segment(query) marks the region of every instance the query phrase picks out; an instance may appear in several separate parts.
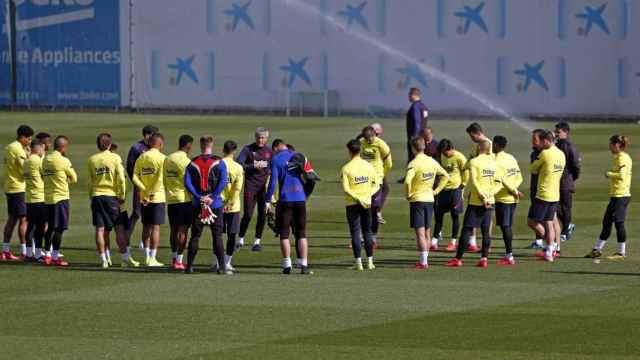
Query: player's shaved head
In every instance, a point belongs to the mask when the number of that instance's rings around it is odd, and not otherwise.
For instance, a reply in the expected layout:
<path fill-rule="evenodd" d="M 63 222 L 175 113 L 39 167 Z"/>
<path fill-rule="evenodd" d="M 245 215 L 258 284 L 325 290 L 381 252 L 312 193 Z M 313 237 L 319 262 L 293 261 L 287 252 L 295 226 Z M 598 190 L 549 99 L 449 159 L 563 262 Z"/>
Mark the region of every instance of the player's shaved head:
<path fill-rule="evenodd" d="M 426 144 L 424 138 L 422 137 L 415 137 L 411 139 L 411 145 L 414 150 L 416 153 L 420 153 L 424 152 L 426 148 Z"/>
<path fill-rule="evenodd" d="M 223 153 L 226 155 L 232 154 L 235 150 L 236 151 L 238 146 L 236 142 L 231 140 L 228 140 L 224 143 L 223 148 Z"/>
<path fill-rule="evenodd" d="M 65 154 L 67 148 L 69 143 L 70 143 L 69 138 L 63 135 L 59 135 L 61 136 L 57 136 L 54 140 L 54 149 L 59 152 L 63 154 Z"/>
<path fill-rule="evenodd" d="M 110 149 L 112 144 L 112 138 L 111 134 L 107 133 L 100 133 L 97 137 L 96 142 L 97 146 L 100 151 L 105 151 Z"/>
<path fill-rule="evenodd" d="M 160 133 L 155 133 L 150 137 L 149 141 L 149 145 L 154 148 L 161 149 L 164 143 L 164 136 Z"/>
<path fill-rule="evenodd" d="M 374 130 L 377 136 L 381 136 L 383 133 L 383 128 L 381 124 L 379 123 L 374 123 L 370 125 Z"/>
<path fill-rule="evenodd" d="M 492 148 L 491 143 L 489 140 L 483 140 L 478 143 L 479 152 L 483 154 L 487 154 L 491 153 Z"/>

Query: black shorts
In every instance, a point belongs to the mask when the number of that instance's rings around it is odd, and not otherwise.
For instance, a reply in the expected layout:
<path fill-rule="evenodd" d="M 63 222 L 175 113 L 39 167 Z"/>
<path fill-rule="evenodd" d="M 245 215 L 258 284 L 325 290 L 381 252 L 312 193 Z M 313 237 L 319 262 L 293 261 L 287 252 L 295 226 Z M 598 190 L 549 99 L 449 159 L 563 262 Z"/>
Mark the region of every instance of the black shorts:
<path fill-rule="evenodd" d="M 496 202 L 495 206 L 496 220 L 496 225 L 506 227 L 512 227 L 516 209 L 517 205 L 516 203 L 504 203 Z"/>
<path fill-rule="evenodd" d="M 142 206 L 142 211 L 141 215 L 142 223 L 146 225 L 161 225 L 165 223 L 165 203 L 150 203 Z"/>
<path fill-rule="evenodd" d="M 167 207 L 167 211 L 169 220 L 169 224 L 172 226 L 183 226 L 190 227 L 193 221 L 193 206 L 192 202 L 186 202 L 182 203 L 169 204 Z"/>
<path fill-rule="evenodd" d="M 554 217 L 555 217 L 558 205 L 558 202 L 549 202 L 545 201 L 535 198 L 532 203 L 529 210 L 528 214 L 528 218 L 535 221 L 539 222 L 548 221 L 553 221 Z"/>
<path fill-rule="evenodd" d="M 445 213 L 450 212 L 453 214 L 458 214 L 462 213 L 463 207 L 462 188 L 457 188 L 459 189 L 444 190 L 438 194 L 437 199 L 435 203 L 435 211 L 441 213 Z"/>
<path fill-rule="evenodd" d="M 433 210 L 433 202 L 410 202 L 410 227 L 414 229 L 423 228 L 430 228 Z"/>
<path fill-rule="evenodd" d="M 8 214 L 15 217 L 25 217 L 27 214 L 25 199 L 25 195 L 24 191 L 19 193 L 8 193 L 6 194 Z"/>
<path fill-rule="evenodd" d="M 129 228 L 130 224 L 130 219 L 127 211 L 125 210 L 123 211 L 119 211 L 118 217 L 116 221 L 116 226 L 124 226 L 125 228 Z"/>
<path fill-rule="evenodd" d="M 111 231 L 117 223 L 120 214 L 120 210 L 117 198 L 113 196 L 95 196 L 91 198 L 92 222 L 94 227 L 101 227 L 108 231 Z"/>
<path fill-rule="evenodd" d="M 46 206 L 47 220 L 48 226 L 53 228 L 55 230 L 64 230 L 68 229 L 69 221 L 70 206 L 68 200 L 63 200 L 53 204 L 47 204 Z"/>
<path fill-rule="evenodd" d="M 611 197 L 605 212 L 605 221 L 607 220 L 615 222 L 624 222 L 627 214 L 627 209 L 631 199 L 631 197 Z"/>
<path fill-rule="evenodd" d="M 372 208 L 382 208 L 384 196 L 382 186 L 380 186 L 380 187 L 376 193 L 372 196 L 372 200 L 371 204 Z"/>
<path fill-rule="evenodd" d="M 42 202 L 37 203 L 26 203 L 27 213 L 27 221 L 33 224 L 46 223 L 47 215 L 46 205 Z"/>
<path fill-rule="evenodd" d="M 224 213 L 223 217 L 224 221 L 224 228 L 223 232 L 227 234 L 237 234 L 239 233 L 240 221 L 240 212 L 234 212 L 232 213 Z"/>
<path fill-rule="evenodd" d="M 290 235 L 291 229 L 293 226 L 295 239 L 306 238 L 306 201 L 299 201 L 297 202 L 278 202 L 276 210 L 276 222 L 279 235 L 281 240 L 288 239 Z"/>
<path fill-rule="evenodd" d="M 463 222 L 463 226 L 466 228 L 477 228 L 486 227 L 490 226 L 492 219 L 492 213 L 493 209 L 482 206 L 472 205 L 468 205 L 466 209 Z"/>

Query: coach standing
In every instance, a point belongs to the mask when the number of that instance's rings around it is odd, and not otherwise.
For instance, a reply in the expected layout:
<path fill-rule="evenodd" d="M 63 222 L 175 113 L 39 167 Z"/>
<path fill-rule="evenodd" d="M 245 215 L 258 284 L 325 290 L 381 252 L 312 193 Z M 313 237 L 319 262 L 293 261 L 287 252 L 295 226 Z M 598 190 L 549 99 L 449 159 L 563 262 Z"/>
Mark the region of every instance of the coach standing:
<path fill-rule="evenodd" d="M 261 239 L 264 228 L 266 218 L 265 207 L 265 199 L 266 187 L 270 172 L 269 168 L 272 156 L 272 149 L 267 144 L 269 133 L 267 129 L 260 127 L 255 130 L 255 142 L 244 147 L 235 161 L 243 166 L 245 173 L 243 216 L 240 225 L 239 240 L 235 247 L 240 248 L 244 245 L 244 239 L 256 205 L 258 208 L 254 243 L 252 247 L 252 251 L 261 251 Z"/>
<path fill-rule="evenodd" d="M 423 135 L 423 131 L 427 126 L 428 113 L 428 108 L 422 103 L 421 98 L 422 94 L 420 88 L 411 88 L 408 95 L 411 105 L 406 115 L 407 152 L 407 163 L 413 160 L 414 156 L 412 151 L 411 140 L 412 138 Z M 404 183 L 404 178 L 400 178 L 397 183 Z"/>
<path fill-rule="evenodd" d="M 560 235 L 561 241 L 569 240 L 576 226 L 571 223 L 572 217 L 572 199 L 575 192 L 575 181 L 579 178 L 581 167 L 581 159 L 578 151 L 575 145 L 569 140 L 570 128 L 569 124 L 565 122 L 560 122 L 555 125 L 556 145 L 565 155 L 566 161 L 566 165 L 561 179 L 560 188 L 560 202 L 557 216 L 562 226 Z"/>

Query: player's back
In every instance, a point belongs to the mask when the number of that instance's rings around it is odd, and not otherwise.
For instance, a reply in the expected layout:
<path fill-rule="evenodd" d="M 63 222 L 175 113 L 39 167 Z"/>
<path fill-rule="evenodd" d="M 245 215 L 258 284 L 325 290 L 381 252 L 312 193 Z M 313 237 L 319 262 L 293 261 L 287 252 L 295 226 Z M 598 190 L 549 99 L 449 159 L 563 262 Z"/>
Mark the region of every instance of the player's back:
<path fill-rule="evenodd" d="M 286 202 L 305 201 L 306 197 L 300 171 L 297 167 L 289 167 L 288 163 L 295 153 L 289 150 L 283 150 L 275 155 L 272 160 L 271 169 L 272 174 L 271 175 L 274 186 L 276 181 L 279 188 L 279 201 Z M 272 194 L 276 187 L 270 186 L 270 191 Z"/>
<path fill-rule="evenodd" d="M 145 187 L 142 197 L 147 199 L 153 203 L 162 203 L 166 201 L 165 191 L 163 177 L 163 169 L 165 157 L 158 149 L 152 148 L 141 155 L 136 162 L 135 167 L 135 175 Z"/>
<path fill-rule="evenodd" d="M 555 202 L 560 200 L 560 184 L 566 163 L 565 154 L 554 145 L 542 151 L 537 159 L 532 165 L 532 172 L 538 172 L 538 185 L 536 197 L 541 200 L 549 202 Z"/>
<path fill-rule="evenodd" d="M 407 166 L 407 171 L 408 173 L 405 179 L 405 183 L 410 185 L 410 193 L 407 194 L 409 201 L 433 202 L 433 187 L 437 175 L 445 171 L 435 159 L 420 152 Z"/>
<path fill-rule="evenodd" d="M 48 204 L 54 204 L 60 201 L 70 199 L 69 182 L 74 183 L 77 181 L 77 177 L 70 161 L 58 151 L 53 151 L 44 158 L 42 166 L 42 171 L 45 193 L 45 202 Z"/>
<path fill-rule="evenodd" d="M 118 187 L 122 182 L 124 177 L 122 163 L 120 156 L 108 150 L 104 150 L 93 155 L 87 161 L 89 180 L 89 186 L 90 196 L 114 196 L 118 195 L 122 196 L 124 194 L 118 194 Z"/>
<path fill-rule="evenodd" d="M 240 195 L 242 188 L 244 177 L 244 168 L 231 157 L 226 157 L 222 159 L 226 166 L 228 175 L 228 180 L 222 195 L 225 205 L 232 204 L 234 208 L 228 209 L 230 212 L 236 212 L 240 211 Z"/>
<path fill-rule="evenodd" d="M 493 155 L 485 154 L 481 154 L 467 162 L 470 172 L 470 179 L 469 186 L 470 196 L 469 205 L 482 206 L 484 203 L 480 195 L 482 193 L 487 194 L 491 194 L 493 189 L 496 185 L 498 177 L 498 170 L 496 162 Z M 494 197 L 490 196 L 488 200 L 493 203 Z"/>
<path fill-rule="evenodd" d="M 517 188 L 522 182 L 522 177 L 521 172 L 516 158 L 512 155 L 503 151 L 501 151 L 495 155 L 496 162 L 501 172 L 501 178 L 504 184 L 505 182 L 511 188 Z M 503 203 L 515 203 L 518 199 L 509 191 L 507 187 L 504 187 L 495 195 L 496 201 Z"/>
<path fill-rule="evenodd" d="M 191 161 L 186 152 L 179 150 L 166 157 L 163 167 L 164 175 L 164 185 L 168 204 L 191 202 L 191 197 L 184 185 L 184 178 L 186 169 Z"/>
<path fill-rule="evenodd" d="M 26 203 L 35 203 L 44 202 L 44 183 L 42 177 L 42 166 L 43 158 L 35 154 L 31 154 L 28 159 L 24 162 L 23 169 L 23 177 L 25 181 L 26 189 Z"/>
<path fill-rule="evenodd" d="M 377 177 L 376 171 L 370 163 L 364 160 L 360 156 L 356 156 L 341 168 L 341 176 L 344 186 L 344 181 L 346 178 L 349 191 L 358 198 L 364 198 L 369 197 L 373 194 L 373 190 L 376 185 Z M 345 194 L 345 201 L 347 206 L 359 204 L 358 200 L 349 194 Z"/>

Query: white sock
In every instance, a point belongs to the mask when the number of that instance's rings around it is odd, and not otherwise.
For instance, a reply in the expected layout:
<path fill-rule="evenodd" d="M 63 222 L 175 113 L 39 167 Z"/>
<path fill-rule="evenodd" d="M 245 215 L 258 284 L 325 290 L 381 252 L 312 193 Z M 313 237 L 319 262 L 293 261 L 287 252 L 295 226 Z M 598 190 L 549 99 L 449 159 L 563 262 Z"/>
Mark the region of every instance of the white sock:
<path fill-rule="evenodd" d="M 457 243 L 457 239 L 453 238 L 451 240 L 451 244 L 455 244 L 454 245 Z"/>
<path fill-rule="evenodd" d="M 543 244 L 543 239 L 535 239 L 536 246 L 537 245 L 542 246 Z"/>
<path fill-rule="evenodd" d="M 296 260 L 296 264 L 299 266 L 302 266 L 303 259 L 301 258 L 297 258 Z"/>
<path fill-rule="evenodd" d="M 26 256 L 29 257 L 33 257 L 33 248 L 31 247 L 26 247 Z"/>
<path fill-rule="evenodd" d="M 420 252 L 420 264 L 423 265 L 427 265 L 428 263 L 428 257 L 429 251 L 424 251 Z"/>
<path fill-rule="evenodd" d="M 261 239 L 260 238 L 256 238 L 254 242 L 254 245 L 259 245 L 261 243 Z"/>
<path fill-rule="evenodd" d="M 150 256 L 150 249 L 148 248 L 144 248 L 145 258 L 149 258 Z"/>
<path fill-rule="evenodd" d="M 600 251 L 604 248 L 606 244 L 606 240 L 598 240 L 594 248 L 595 249 Z"/>
<path fill-rule="evenodd" d="M 52 259 L 54 260 L 58 260 L 59 256 L 59 251 L 57 250 L 53 250 L 52 253 Z"/>
<path fill-rule="evenodd" d="M 369 257 L 367 259 L 369 263 L 373 263 L 373 256 Z"/>
<path fill-rule="evenodd" d="M 180 255 L 176 255 L 176 262 L 178 263 L 182 263 L 183 261 L 183 254 L 178 254 Z"/>
<path fill-rule="evenodd" d="M 625 255 L 626 247 L 626 243 L 624 242 L 622 243 L 618 243 L 618 253 Z"/>
<path fill-rule="evenodd" d="M 300 266 L 305 267 L 309 266 L 308 265 L 307 259 L 305 258 L 301 258 Z"/>
<path fill-rule="evenodd" d="M 282 264 L 283 268 L 291 268 L 292 266 L 291 258 L 289 257 L 285 257 L 284 259 L 283 257 Z"/>
<path fill-rule="evenodd" d="M 469 246 L 473 246 L 476 247 L 477 245 L 476 240 L 476 236 L 471 236 L 469 239 Z"/>
<path fill-rule="evenodd" d="M 362 264 L 362 258 L 360 257 L 356 258 L 355 259 L 355 263 L 358 264 Z"/>
<path fill-rule="evenodd" d="M 433 238 L 431 241 L 431 245 L 434 246 L 438 246 L 439 240 L 438 238 Z"/>
<path fill-rule="evenodd" d="M 157 251 L 157 249 L 151 249 L 150 252 L 150 256 L 152 259 L 156 259 Z"/>
<path fill-rule="evenodd" d="M 548 246 L 545 251 L 545 255 L 548 257 L 552 257 L 553 255 L 553 250 L 554 246 L 552 245 L 553 246 Z"/>
<path fill-rule="evenodd" d="M 110 250 L 108 249 L 106 249 L 105 252 L 106 258 L 109 259 L 111 258 L 110 254 Z"/>
<path fill-rule="evenodd" d="M 225 253 L 224 258 L 225 266 L 227 267 L 231 265 L 232 256 L 226 255 Z"/>
<path fill-rule="evenodd" d="M 8 243 L 3 243 L 3 252 L 9 252 L 10 250 L 10 244 Z"/>
<path fill-rule="evenodd" d="M 51 251 L 47 250 L 45 252 L 45 256 L 50 257 L 51 257 Z"/>
<path fill-rule="evenodd" d="M 506 253 L 505 256 L 506 259 L 513 259 L 513 254 L 511 253 Z"/>
<path fill-rule="evenodd" d="M 35 257 L 38 258 L 42 257 L 42 250 L 39 248 L 35 248 Z"/>
<path fill-rule="evenodd" d="M 559 243 L 555 243 L 554 250 L 560 252 L 561 250 L 561 245 Z"/>
<path fill-rule="evenodd" d="M 240 245 L 244 245 L 244 238 L 240 237 L 242 238 L 239 238 L 238 243 Z"/>
<path fill-rule="evenodd" d="M 100 253 L 99 256 L 102 262 L 103 260 L 103 262 L 107 261 L 107 257 L 105 253 Z"/>
<path fill-rule="evenodd" d="M 26 250 L 27 250 L 26 244 L 21 244 L 21 255 L 25 255 L 26 254 Z"/>
<path fill-rule="evenodd" d="M 176 260 L 177 256 L 177 252 L 172 252 L 172 260 Z"/>

